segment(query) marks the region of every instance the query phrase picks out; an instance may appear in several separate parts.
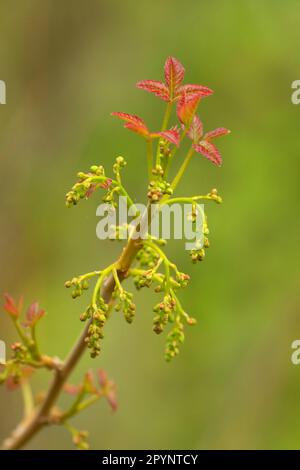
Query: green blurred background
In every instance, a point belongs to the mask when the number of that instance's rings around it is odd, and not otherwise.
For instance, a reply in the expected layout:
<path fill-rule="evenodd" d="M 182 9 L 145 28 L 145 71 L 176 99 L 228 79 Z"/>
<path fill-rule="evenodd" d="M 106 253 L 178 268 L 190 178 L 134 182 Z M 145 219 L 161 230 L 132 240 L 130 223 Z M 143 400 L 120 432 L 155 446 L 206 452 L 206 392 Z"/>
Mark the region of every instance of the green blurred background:
<path fill-rule="evenodd" d="M 71 380 L 76 383 L 88 367 L 104 368 L 117 383 L 119 406 L 117 413 L 111 414 L 106 403 L 100 402 L 75 420 L 76 427 L 90 430 L 90 442 L 94 449 L 299 448 L 300 397 L 300 369 L 290 363 L 291 341 L 300 338 L 299 303 L 299 202 L 300 107 L 291 104 L 291 82 L 299 78 L 300 5 L 298 0 L 156 1 L 73 1 L 29 0 L 0 2 L 0 78 L 7 83 L 7 104 L 0 107 L 1 207 L 1 291 L 8 291 L 16 296 L 23 293 L 27 302 L 38 299 L 49 314 L 38 327 L 43 350 L 50 354 L 65 355 L 82 327 L 78 318 L 87 298 L 74 301 L 63 287 L 65 279 L 112 262 L 121 248 L 119 244 L 99 241 L 95 234 L 97 220 L 95 212 L 100 196 L 67 211 L 63 197 L 73 183 L 76 172 L 98 162 L 109 168 L 115 156 L 121 154 L 128 160 L 125 176 L 128 189 L 142 203 L 145 192 L 145 161 L 143 140 L 122 129 L 122 124 L 109 116 L 112 110 L 141 114 L 153 129 L 161 123 L 164 103 L 133 86 L 140 79 L 160 79 L 165 58 L 172 54 L 185 64 L 187 82 L 205 84 L 215 90 L 215 94 L 201 103 L 200 113 L 207 131 L 221 125 L 230 128 L 233 134 L 219 142 L 224 159 L 224 166 L 219 170 L 203 158 L 194 158 L 177 194 L 197 194 L 217 187 L 224 200 L 223 206 L 207 205 L 211 234 L 211 246 L 204 263 L 193 267 L 181 241 L 171 242 L 167 252 L 192 278 L 191 285 L 180 295 L 186 309 L 198 319 L 198 326 L 188 329 L 180 355 L 170 365 L 163 362 L 164 335 L 158 337 L 152 333 L 152 308 L 158 297 L 149 291 L 136 294 L 137 316 L 131 327 L 116 313 L 107 326 L 102 355 L 92 362 L 86 353 Z M 20 392 L 9 393 L 2 387 L 0 391 L 0 438 L 11 431 L 22 414 Z M 42 431 L 26 448 L 72 448 L 70 437 L 64 428 L 55 427 Z M 0 316 L 0 337 L 9 344 L 16 336 L 5 313 Z M 36 388 L 46 388 L 49 376 L 42 373 L 34 380 Z"/>

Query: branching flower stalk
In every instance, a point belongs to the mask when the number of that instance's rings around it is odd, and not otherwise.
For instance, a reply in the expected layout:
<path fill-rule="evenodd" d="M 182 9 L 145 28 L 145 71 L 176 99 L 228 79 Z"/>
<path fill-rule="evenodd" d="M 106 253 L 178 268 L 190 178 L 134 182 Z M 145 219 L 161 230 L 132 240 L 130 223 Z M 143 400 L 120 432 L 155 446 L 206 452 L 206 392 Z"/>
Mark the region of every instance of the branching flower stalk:
<path fill-rule="evenodd" d="M 212 90 L 202 85 L 182 84 L 185 73 L 184 66 L 176 59 L 170 56 L 166 61 L 164 69 L 165 81 L 145 80 L 137 83 L 137 87 L 153 94 L 167 103 L 161 131 L 151 132 L 140 117 L 128 113 L 118 112 L 111 113 L 125 122 L 124 127 L 136 133 L 145 139 L 148 177 L 148 206 L 138 223 L 131 230 L 129 238 L 117 260 L 106 267 L 99 267 L 95 270 L 75 277 L 65 283 L 74 299 L 86 293 L 94 282 L 86 308 L 79 318 L 85 325 L 81 334 L 65 360 L 43 354 L 37 341 L 36 326 L 45 313 L 35 301 L 27 310 L 24 321 L 20 321 L 23 309 L 22 298 L 18 302 L 6 293 L 4 309 L 10 316 L 20 339 L 12 345 L 12 357 L 2 368 L 0 379 L 10 390 L 20 386 L 24 401 L 24 418 L 3 445 L 3 449 L 20 449 L 42 428 L 49 425 L 63 425 L 71 434 L 74 444 L 81 449 L 88 449 L 87 432 L 75 429 L 69 422 L 73 417 L 105 396 L 112 408 L 116 408 L 115 386 L 102 370 L 97 372 L 98 386 L 92 371 L 87 372 L 81 384 L 75 386 L 68 384 L 68 378 L 87 347 L 93 359 L 99 355 L 106 322 L 113 313 L 121 311 L 129 324 L 133 321 L 136 309 L 133 300 L 133 294 L 125 289 L 122 282 L 131 277 L 137 290 L 152 286 L 161 299 L 154 305 L 153 331 L 159 335 L 169 326 L 164 356 L 168 362 L 178 354 L 180 345 L 184 340 L 184 324 L 194 325 L 197 321 L 185 311 L 179 299 L 178 291 L 188 285 L 189 275 L 179 271 L 175 263 L 168 258 L 164 250 L 166 240 L 152 236 L 144 227 L 146 221 L 151 227 L 152 205 L 159 211 L 166 205 L 177 203 L 191 203 L 192 210 L 188 217 L 196 224 L 196 215 L 201 212 L 204 222 L 202 226 L 194 228 L 203 234 L 204 244 L 191 250 L 190 254 L 192 262 L 202 261 L 209 246 L 207 218 L 200 203 L 204 200 L 222 203 L 217 191 L 213 189 L 204 195 L 173 197 L 174 192 L 187 169 L 193 154 L 200 154 L 219 167 L 222 162 L 221 155 L 213 142 L 215 138 L 230 133 L 224 127 L 204 134 L 202 123 L 196 112 L 202 99 L 213 94 Z M 128 208 L 136 208 L 122 181 L 122 171 L 127 164 L 123 156 L 118 156 L 112 168 L 113 176 L 107 176 L 103 166 L 93 165 L 88 172 L 78 172 L 78 179 L 66 196 L 67 207 L 71 207 L 99 190 L 103 192 L 102 200 L 116 209 L 120 195 L 125 199 Z M 47 369 L 54 375 L 47 391 L 34 397 L 30 385 L 30 378 L 33 372 L 42 368 Z M 73 400 L 66 410 L 60 409 L 56 403 L 63 390 L 73 396 Z M 177 154 L 182 142 L 187 138 L 192 142 L 182 164 Z M 173 179 L 169 179 L 170 170 L 177 161 L 179 168 Z M 168 128 L 175 107 L 178 123 Z M 115 226 L 116 235 L 121 234 L 125 227 Z M 157 144 L 155 155 L 153 153 L 155 140 Z"/>

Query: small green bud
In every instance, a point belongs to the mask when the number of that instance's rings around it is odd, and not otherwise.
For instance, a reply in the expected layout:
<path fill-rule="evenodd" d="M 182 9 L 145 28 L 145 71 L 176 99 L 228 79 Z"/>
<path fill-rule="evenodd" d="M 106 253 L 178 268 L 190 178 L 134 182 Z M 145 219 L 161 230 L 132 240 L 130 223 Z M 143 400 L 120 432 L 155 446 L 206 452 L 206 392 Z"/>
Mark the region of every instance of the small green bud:
<path fill-rule="evenodd" d="M 187 319 L 187 323 L 192 326 L 197 324 L 197 320 L 196 319 L 192 317 L 188 317 Z"/>
<path fill-rule="evenodd" d="M 103 176 L 104 174 L 104 170 L 103 166 L 98 166 L 96 172 L 95 172 L 97 176 Z"/>
<path fill-rule="evenodd" d="M 157 334 L 158 334 L 162 333 L 163 329 L 160 324 L 155 324 L 153 327 L 153 331 Z"/>
<path fill-rule="evenodd" d="M 80 321 L 85 322 L 88 317 L 88 316 L 87 312 L 83 312 L 80 316 Z"/>
<path fill-rule="evenodd" d="M 118 156 L 116 159 L 117 164 L 121 166 L 124 166 L 126 163 L 125 159 L 121 156 Z"/>

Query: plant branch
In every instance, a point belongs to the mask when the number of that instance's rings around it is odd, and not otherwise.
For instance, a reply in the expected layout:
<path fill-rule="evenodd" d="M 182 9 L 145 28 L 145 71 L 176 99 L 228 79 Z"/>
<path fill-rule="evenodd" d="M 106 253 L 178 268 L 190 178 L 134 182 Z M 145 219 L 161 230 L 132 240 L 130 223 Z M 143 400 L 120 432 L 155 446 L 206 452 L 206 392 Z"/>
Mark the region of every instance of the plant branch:
<path fill-rule="evenodd" d="M 69 354 L 59 369 L 55 370 L 53 380 L 49 387 L 47 394 L 40 406 L 33 412 L 31 418 L 21 422 L 13 432 L 10 437 L 5 440 L 3 444 L 3 449 L 8 450 L 16 450 L 22 447 L 48 423 L 48 417 L 62 390 L 64 384 L 80 359 L 86 348 L 86 339 L 90 322 L 88 322 L 78 339 L 75 343 Z M 119 281 L 122 282 L 131 264 L 142 245 L 140 240 L 130 239 L 124 248 L 121 255 L 116 264 L 117 268 Z M 111 273 L 104 282 L 101 292 L 101 296 L 107 304 L 110 303 L 115 284 L 114 276 Z"/>
<path fill-rule="evenodd" d="M 151 180 L 153 175 L 152 176 L 153 158 L 153 154 L 152 147 L 153 149 L 153 144 L 151 139 L 147 140 L 147 157 L 148 175 L 149 181 Z"/>
<path fill-rule="evenodd" d="M 168 101 L 165 112 L 161 129 L 161 131 L 165 131 L 168 125 L 169 120 L 171 115 L 172 107 L 173 103 Z M 156 165 L 160 165 L 160 140 L 162 139 L 159 139 L 158 142 L 156 156 Z"/>
<path fill-rule="evenodd" d="M 23 397 L 24 407 L 24 419 L 25 419 L 30 416 L 33 410 L 34 406 L 31 387 L 29 382 L 27 381 L 26 381 L 21 384 L 21 388 Z"/>
<path fill-rule="evenodd" d="M 186 170 L 189 163 L 194 152 L 194 150 L 192 146 L 191 147 L 186 156 L 174 179 L 171 184 L 171 189 L 172 187 L 173 191 L 175 190 L 178 184 Z"/>

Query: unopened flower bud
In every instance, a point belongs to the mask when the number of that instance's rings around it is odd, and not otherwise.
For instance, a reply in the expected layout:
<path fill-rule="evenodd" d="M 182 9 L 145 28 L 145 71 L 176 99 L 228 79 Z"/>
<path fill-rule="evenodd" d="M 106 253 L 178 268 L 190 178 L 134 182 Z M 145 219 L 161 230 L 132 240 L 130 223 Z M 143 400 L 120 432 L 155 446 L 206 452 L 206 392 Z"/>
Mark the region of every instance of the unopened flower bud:
<path fill-rule="evenodd" d="M 122 156 L 118 156 L 116 159 L 116 162 L 120 165 L 124 163 L 124 158 Z"/>
<path fill-rule="evenodd" d="M 204 246 L 205 248 L 209 248 L 210 244 L 209 240 L 206 236 L 204 239 Z"/>

